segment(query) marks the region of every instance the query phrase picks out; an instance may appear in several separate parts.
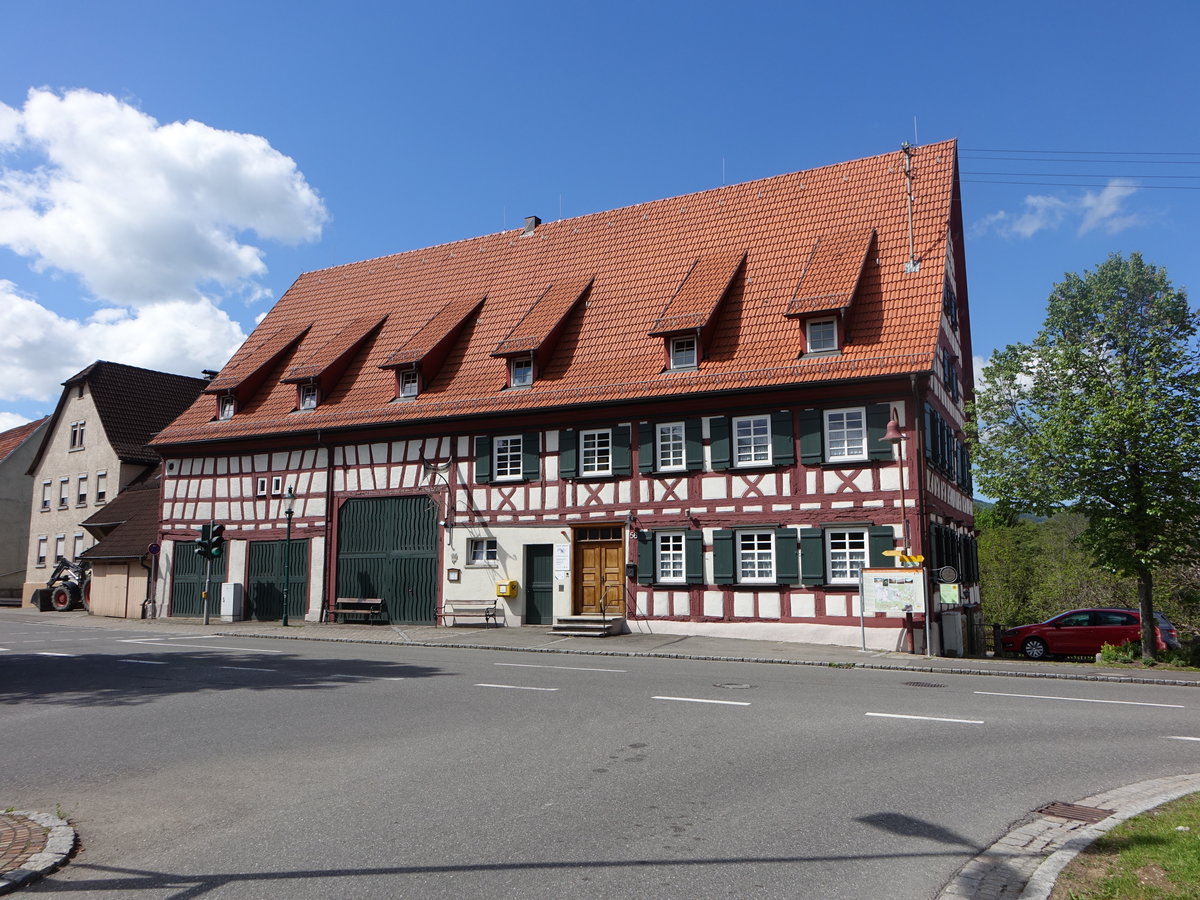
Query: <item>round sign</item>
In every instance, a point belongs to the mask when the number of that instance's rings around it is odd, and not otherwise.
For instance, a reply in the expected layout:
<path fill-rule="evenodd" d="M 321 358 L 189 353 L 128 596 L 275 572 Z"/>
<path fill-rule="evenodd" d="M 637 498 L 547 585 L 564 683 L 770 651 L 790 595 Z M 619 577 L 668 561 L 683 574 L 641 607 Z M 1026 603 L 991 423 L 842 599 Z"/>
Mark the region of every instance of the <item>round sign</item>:
<path fill-rule="evenodd" d="M 943 566 L 938 571 L 938 578 L 944 583 L 953 583 L 958 581 L 958 574 L 956 570 L 953 566 Z"/>
<path fill-rule="evenodd" d="M 147 553 L 151 555 L 157 555 L 160 553 L 161 547 L 158 543 L 151 543 L 147 549 Z"/>

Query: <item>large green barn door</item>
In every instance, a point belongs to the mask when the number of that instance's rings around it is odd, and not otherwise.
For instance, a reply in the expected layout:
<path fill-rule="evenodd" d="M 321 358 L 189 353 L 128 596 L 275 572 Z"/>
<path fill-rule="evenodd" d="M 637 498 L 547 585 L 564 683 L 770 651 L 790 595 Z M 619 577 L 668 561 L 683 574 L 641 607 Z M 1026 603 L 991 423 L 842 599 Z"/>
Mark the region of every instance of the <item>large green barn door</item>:
<path fill-rule="evenodd" d="M 204 589 L 206 566 L 204 560 L 194 552 L 194 542 L 177 540 L 174 544 L 170 615 L 185 617 L 202 617 L 201 593 Z M 212 583 L 212 594 L 209 600 L 209 615 L 220 615 L 220 584 L 225 581 L 226 558 L 222 556 L 212 561 L 211 579 Z"/>
<path fill-rule="evenodd" d="M 437 593 L 437 509 L 432 500 L 424 497 L 349 499 L 339 510 L 337 587 L 336 596 L 342 598 L 383 598 L 389 621 L 398 624 L 434 624 Z"/>
<path fill-rule="evenodd" d="M 284 560 L 288 545 L 288 541 L 257 541 L 249 543 L 246 619 L 277 620 L 282 618 L 282 591 L 285 567 Z M 288 618 L 303 618 L 307 611 L 308 589 L 307 573 L 308 563 L 308 540 L 291 540 L 290 545 L 290 558 L 288 568 Z"/>

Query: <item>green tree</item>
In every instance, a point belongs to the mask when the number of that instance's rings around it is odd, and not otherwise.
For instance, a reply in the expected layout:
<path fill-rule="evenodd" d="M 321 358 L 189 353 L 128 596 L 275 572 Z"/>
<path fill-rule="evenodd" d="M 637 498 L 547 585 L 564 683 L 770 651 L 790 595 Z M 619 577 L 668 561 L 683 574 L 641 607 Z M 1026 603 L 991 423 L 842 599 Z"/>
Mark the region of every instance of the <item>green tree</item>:
<path fill-rule="evenodd" d="M 982 492 L 1014 507 L 1044 515 L 1067 508 L 1081 515 L 1086 524 L 1078 537 L 1100 569 L 1135 578 L 1142 617 L 1143 655 L 1154 658 L 1153 606 L 1154 574 L 1189 558 L 1200 513 L 1200 378 L 1196 342 L 1200 318 L 1190 307 L 1184 292 L 1173 287 L 1163 269 L 1148 264 L 1136 253 L 1126 259 L 1116 254 L 1085 275 L 1068 274 L 1050 295 L 1045 323 L 1032 344 L 1014 344 L 994 353 L 984 373 L 973 408 L 975 456 Z"/>

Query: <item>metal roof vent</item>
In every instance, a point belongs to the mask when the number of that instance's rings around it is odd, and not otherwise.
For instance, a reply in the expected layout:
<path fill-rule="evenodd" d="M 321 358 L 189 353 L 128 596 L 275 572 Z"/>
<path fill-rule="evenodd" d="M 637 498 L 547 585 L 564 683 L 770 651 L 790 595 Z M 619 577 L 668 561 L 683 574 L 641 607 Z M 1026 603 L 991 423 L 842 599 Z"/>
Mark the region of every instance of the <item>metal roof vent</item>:
<path fill-rule="evenodd" d="M 526 216 L 524 222 L 524 228 L 522 236 L 527 236 L 532 235 L 535 231 L 536 227 L 542 223 L 542 220 L 536 216 Z"/>

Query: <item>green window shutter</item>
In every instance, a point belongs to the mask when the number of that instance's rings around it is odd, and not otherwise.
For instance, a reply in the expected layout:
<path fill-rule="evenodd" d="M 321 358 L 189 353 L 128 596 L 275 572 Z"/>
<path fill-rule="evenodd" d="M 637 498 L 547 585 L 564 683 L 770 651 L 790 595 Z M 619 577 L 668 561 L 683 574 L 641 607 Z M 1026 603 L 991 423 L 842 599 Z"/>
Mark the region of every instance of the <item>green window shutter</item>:
<path fill-rule="evenodd" d="M 869 567 L 887 567 L 893 564 L 892 558 L 884 555 L 884 551 L 894 549 L 894 532 L 892 527 L 873 527 L 869 529 Z"/>
<path fill-rule="evenodd" d="M 638 425 L 638 449 L 639 471 L 644 474 L 654 472 L 656 465 L 656 426 L 652 423 L 643 423 Z"/>
<path fill-rule="evenodd" d="M 490 482 L 492 468 L 491 464 L 492 438 L 488 436 L 477 436 L 475 440 L 475 478 L 477 482 L 484 483 Z"/>
<path fill-rule="evenodd" d="M 774 465 L 793 465 L 795 461 L 794 441 L 792 431 L 792 412 L 786 411 L 776 411 L 771 414 L 772 460 Z"/>
<path fill-rule="evenodd" d="M 562 429 L 559 433 L 559 476 L 564 479 L 577 477 L 577 455 L 578 433 L 575 429 Z"/>
<path fill-rule="evenodd" d="M 800 581 L 798 531 L 791 528 L 780 528 L 775 531 L 775 547 L 776 581 L 780 584 L 794 584 Z"/>
<path fill-rule="evenodd" d="M 881 460 L 890 460 L 894 457 L 892 444 L 882 442 L 891 413 L 890 404 L 870 404 L 866 410 L 868 455 L 870 459 Z"/>
<path fill-rule="evenodd" d="M 734 532 L 729 530 L 718 530 L 714 532 L 713 545 L 714 584 L 735 584 Z"/>
<path fill-rule="evenodd" d="M 935 444 L 933 422 L 934 413 L 930 405 L 926 404 L 924 408 L 924 414 L 925 446 L 924 450 L 925 456 L 930 461 L 934 461 Z"/>
<path fill-rule="evenodd" d="M 619 425 L 612 428 L 611 435 L 611 468 L 612 474 L 626 476 L 631 474 L 631 456 L 630 447 L 631 427 L 627 425 Z"/>
<path fill-rule="evenodd" d="M 703 550 L 704 546 L 702 531 L 687 531 L 685 535 L 685 576 L 688 584 L 704 584 Z"/>
<path fill-rule="evenodd" d="M 930 539 L 929 544 L 929 551 L 927 555 L 929 564 L 931 570 L 935 570 L 942 565 L 940 553 L 941 526 L 936 524 L 931 524 L 929 528 Z"/>
<path fill-rule="evenodd" d="M 536 480 L 540 477 L 540 457 L 539 446 L 540 434 L 536 432 L 522 434 L 522 476 L 525 481 Z"/>
<path fill-rule="evenodd" d="M 807 585 L 823 584 L 826 580 L 825 573 L 825 541 L 824 530 L 817 528 L 807 528 L 799 530 L 801 572 L 800 577 L 801 582 Z"/>
<path fill-rule="evenodd" d="M 701 419 L 687 419 L 685 423 L 685 451 L 686 463 L 688 471 L 703 471 L 703 457 L 702 424 Z"/>
<path fill-rule="evenodd" d="M 715 417 L 710 419 L 710 433 L 711 437 L 710 446 L 712 470 L 716 471 L 725 470 L 730 467 L 730 423 L 728 417 Z"/>
<path fill-rule="evenodd" d="M 801 461 L 806 465 L 818 465 L 824 462 L 823 421 L 823 414 L 822 410 L 807 409 L 799 412 Z"/>
<path fill-rule="evenodd" d="M 637 536 L 637 581 L 641 584 L 652 584 L 656 576 L 655 541 L 654 533 L 649 531 L 640 531 Z"/>

